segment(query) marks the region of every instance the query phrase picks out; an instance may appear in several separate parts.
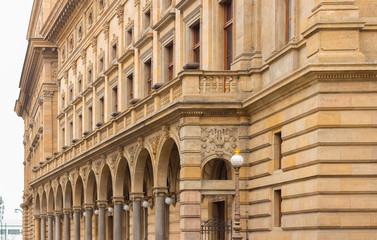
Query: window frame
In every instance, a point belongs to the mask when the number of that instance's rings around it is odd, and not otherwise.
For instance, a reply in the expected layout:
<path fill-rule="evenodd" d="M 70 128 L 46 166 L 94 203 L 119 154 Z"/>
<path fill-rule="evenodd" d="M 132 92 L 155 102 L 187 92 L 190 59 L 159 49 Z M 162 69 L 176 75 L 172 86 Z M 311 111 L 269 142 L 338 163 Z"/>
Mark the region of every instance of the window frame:
<path fill-rule="evenodd" d="M 233 9 L 233 0 L 229 0 L 224 3 L 224 23 L 223 27 L 224 33 L 224 70 L 230 70 L 231 66 L 230 65 L 233 60 L 233 16 L 234 18 Z M 228 35 L 230 31 L 231 33 L 231 38 L 230 49 L 231 53 L 232 54 L 228 55 L 228 49 L 229 51 L 228 44 Z M 227 14 L 229 6 L 230 8 L 231 17 L 229 19 Z M 230 62 L 228 62 L 228 57 L 232 58 L 231 59 Z M 228 67 L 229 64 L 229 69 Z"/>

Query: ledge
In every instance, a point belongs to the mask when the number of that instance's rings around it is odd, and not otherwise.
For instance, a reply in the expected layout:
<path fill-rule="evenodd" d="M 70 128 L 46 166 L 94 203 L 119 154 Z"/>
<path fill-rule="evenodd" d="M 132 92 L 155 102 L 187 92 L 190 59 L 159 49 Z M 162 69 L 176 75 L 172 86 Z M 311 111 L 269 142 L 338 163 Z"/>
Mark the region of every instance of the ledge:
<path fill-rule="evenodd" d="M 175 17 L 175 12 L 173 8 L 171 7 L 165 12 L 164 16 L 151 28 L 154 30 L 160 31 L 161 29 L 165 27 L 169 24 L 174 21 Z"/>
<path fill-rule="evenodd" d="M 134 56 L 134 51 L 135 49 L 132 45 L 128 47 L 123 55 L 119 57 L 118 62 L 124 63 L 124 61 L 132 56 Z"/>
<path fill-rule="evenodd" d="M 149 40 L 153 38 L 153 33 L 151 28 L 148 28 L 146 31 L 137 42 L 135 42 L 134 46 L 135 48 L 139 48 L 147 43 L 148 41 Z"/>
<path fill-rule="evenodd" d="M 100 75 L 92 84 L 94 88 L 95 87 L 103 82 L 104 82 L 105 78 L 105 76 L 104 75 Z"/>
<path fill-rule="evenodd" d="M 182 0 L 178 2 L 175 7 L 179 10 L 182 11 L 189 7 L 191 4 L 195 2 L 195 0 Z"/>
<path fill-rule="evenodd" d="M 103 74 L 106 76 L 108 76 L 115 71 L 119 69 L 118 68 L 119 66 L 117 61 L 115 60 L 114 59 L 112 63 L 111 61 L 111 64 L 107 70 L 105 70 Z"/>

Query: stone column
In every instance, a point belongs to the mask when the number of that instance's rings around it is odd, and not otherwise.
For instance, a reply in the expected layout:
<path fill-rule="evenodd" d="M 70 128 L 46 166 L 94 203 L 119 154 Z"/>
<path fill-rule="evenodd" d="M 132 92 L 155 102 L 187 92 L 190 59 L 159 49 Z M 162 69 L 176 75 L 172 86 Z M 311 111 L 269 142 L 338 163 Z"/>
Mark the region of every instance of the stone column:
<path fill-rule="evenodd" d="M 164 240 L 165 238 L 165 207 L 166 209 L 165 202 L 165 198 L 167 190 L 166 188 L 160 188 L 158 187 L 154 189 L 155 201 L 155 239 L 158 240 Z"/>
<path fill-rule="evenodd" d="M 81 208 L 79 207 L 74 207 L 73 211 L 74 211 L 73 217 L 74 223 L 74 240 L 80 240 L 80 222 L 81 212 Z"/>
<path fill-rule="evenodd" d="M 61 212 L 56 212 L 55 215 L 55 240 L 61 240 Z"/>
<path fill-rule="evenodd" d="M 45 215 L 41 215 L 40 219 L 41 217 L 40 229 L 41 227 L 40 234 L 40 239 L 42 240 L 46 240 L 46 217 Z"/>
<path fill-rule="evenodd" d="M 48 216 L 48 240 L 53 240 L 53 219 L 54 217 L 52 213 L 49 213 Z"/>
<path fill-rule="evenodd" d="M 114 212 L 113 217 L 114 225 L 113 223 L 114 229 L 114 240 L 122 240 L 122 219 L 123 201 L 123 197 L 113 198 L 114 204 Z"/>
<path fill-rule="evenodd" d="M 64 230 L 64 240 L 70 240 L 70 236 L 71 232 L 70 227 L 70 216 L 71 212 L 70 209 L 66 209 L 65 211 L 64 209 L 64 226 L 63 224 Z"/>
<path fill-rule="evenodd" d="M 93 206 L 91 205 L 87 205 L 85 208 L 85 240 L 92 240 L 92 222 Z"/>
<path fill-rule="evenodd" d="M 136 194 L 137 193 L 132 193 L 133 203 L 133 220 L 132 218 L 133 224 L 133 240 L 141 240 L 141 201 L 143 196 L 142 192 L 140 195 L 140 193 Z"/>
<path fill-rule="evenodd" d="M 40 223 L 40 219 L 41 220 L 39 215 L 35 215 L 34 218 L 34 240 L 39 240 L 41 239 L 40 234 L 41 227 Z"/>
<path fill-rule="evenodd" d="M 106 238 L 106 201 L 98 201 L 97 206 L 98 204 L 98 240 L 105 240 Z"/>

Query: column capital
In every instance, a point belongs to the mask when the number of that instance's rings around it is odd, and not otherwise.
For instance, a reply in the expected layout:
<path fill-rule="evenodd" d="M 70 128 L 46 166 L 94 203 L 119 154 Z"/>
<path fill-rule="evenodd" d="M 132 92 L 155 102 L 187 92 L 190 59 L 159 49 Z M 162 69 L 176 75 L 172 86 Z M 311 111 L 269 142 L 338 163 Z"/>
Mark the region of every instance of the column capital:
<path fill-rule="evenodd" d="M 131 200 L 133 201 L 138 200 L 142 200 L 144 197 L 144 193 L 142 192 L 131 192 L 130 195 Z"/>
<path fill-rule="evenodd" d="M 47 217 L 54 217 L 54 212 L 48 212 L 47 215 Z"/>
<path fill-rule="evenodd" d="M 97 206 L 100 207 L 106 207 L 108 205 L 107 200 L 97 200 Z"/>
<path fill-rule="evenodd" d="M 72 210 L 69 208 L 64 208 L 63 210 L 63 214 L 71 214 Z"/>
<path fill-rule="evenodd" d="M 124 197 L 113 197 L 113 201 L 114 205 L 117 204 L 123 204 L 124 202 Z"/>
<path fill-rule="evenodd" d="M 154 187 L 152 188 L 153 192 L 153 195 L 157 197 L 158 196 L 162 196 L 160 197 L 166 196 L 166 195 L 168 192 L 168 188 L 166 187 Z"/>
<path fill-rule="evenodd" d="M 38 214 L 34 214 L 34 219 L 39 219 L 40 217 L 40 215 Z"/>
<path fill-rule="evenodd" d="M 47 214 L 43 213 L 45 214 L 41 214 L 38 216 L 42 219 L 45 219 L 47 216 Z"/>
<path fill-rule="evenodd" d="M 84 203 L 83 208 L 85 211 L 89 210 L 93 210 L 94 208 L 94 204 L 85 204 Z"/>
<path fill-rule="evenodd" d="M 72 208 L 73 212 L 81 212 L 81 206 L 73 206 Z"/>
<path fill-rule="evenodd" d="M 56 210 L 58 211 L 55 211 L 54 215 L 57 216 L 62 216 L 62 211 L 60 210 Z"/>

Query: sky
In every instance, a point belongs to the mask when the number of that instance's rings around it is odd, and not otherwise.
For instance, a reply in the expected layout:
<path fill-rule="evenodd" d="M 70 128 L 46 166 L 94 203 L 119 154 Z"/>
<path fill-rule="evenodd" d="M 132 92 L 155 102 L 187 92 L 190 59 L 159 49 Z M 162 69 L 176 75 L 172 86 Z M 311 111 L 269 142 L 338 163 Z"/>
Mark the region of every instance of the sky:
<path fill-rule="evenodd" d="M 2 196 L 5 206 L 4 220 L 10 222 L 17 221 L 21 221 L 22 217 L 20 212 L 15 213 L 15 209 L 20 207 L 22 202 L 23 188 L 23 158 L 24 154 L 23 139 L 23 120 L 14 111 L 14 106 L 19 94 L 19 83 L 28 42 L 27 43 L 26 36 L 33 0 L 13 0 L 9 1 L 2 1 L 2 6 L 0 9 L 0 72 L 1 79 L 0 110 L 0 132 L 2 135 L 0 138 L 0 196 Z"/>

